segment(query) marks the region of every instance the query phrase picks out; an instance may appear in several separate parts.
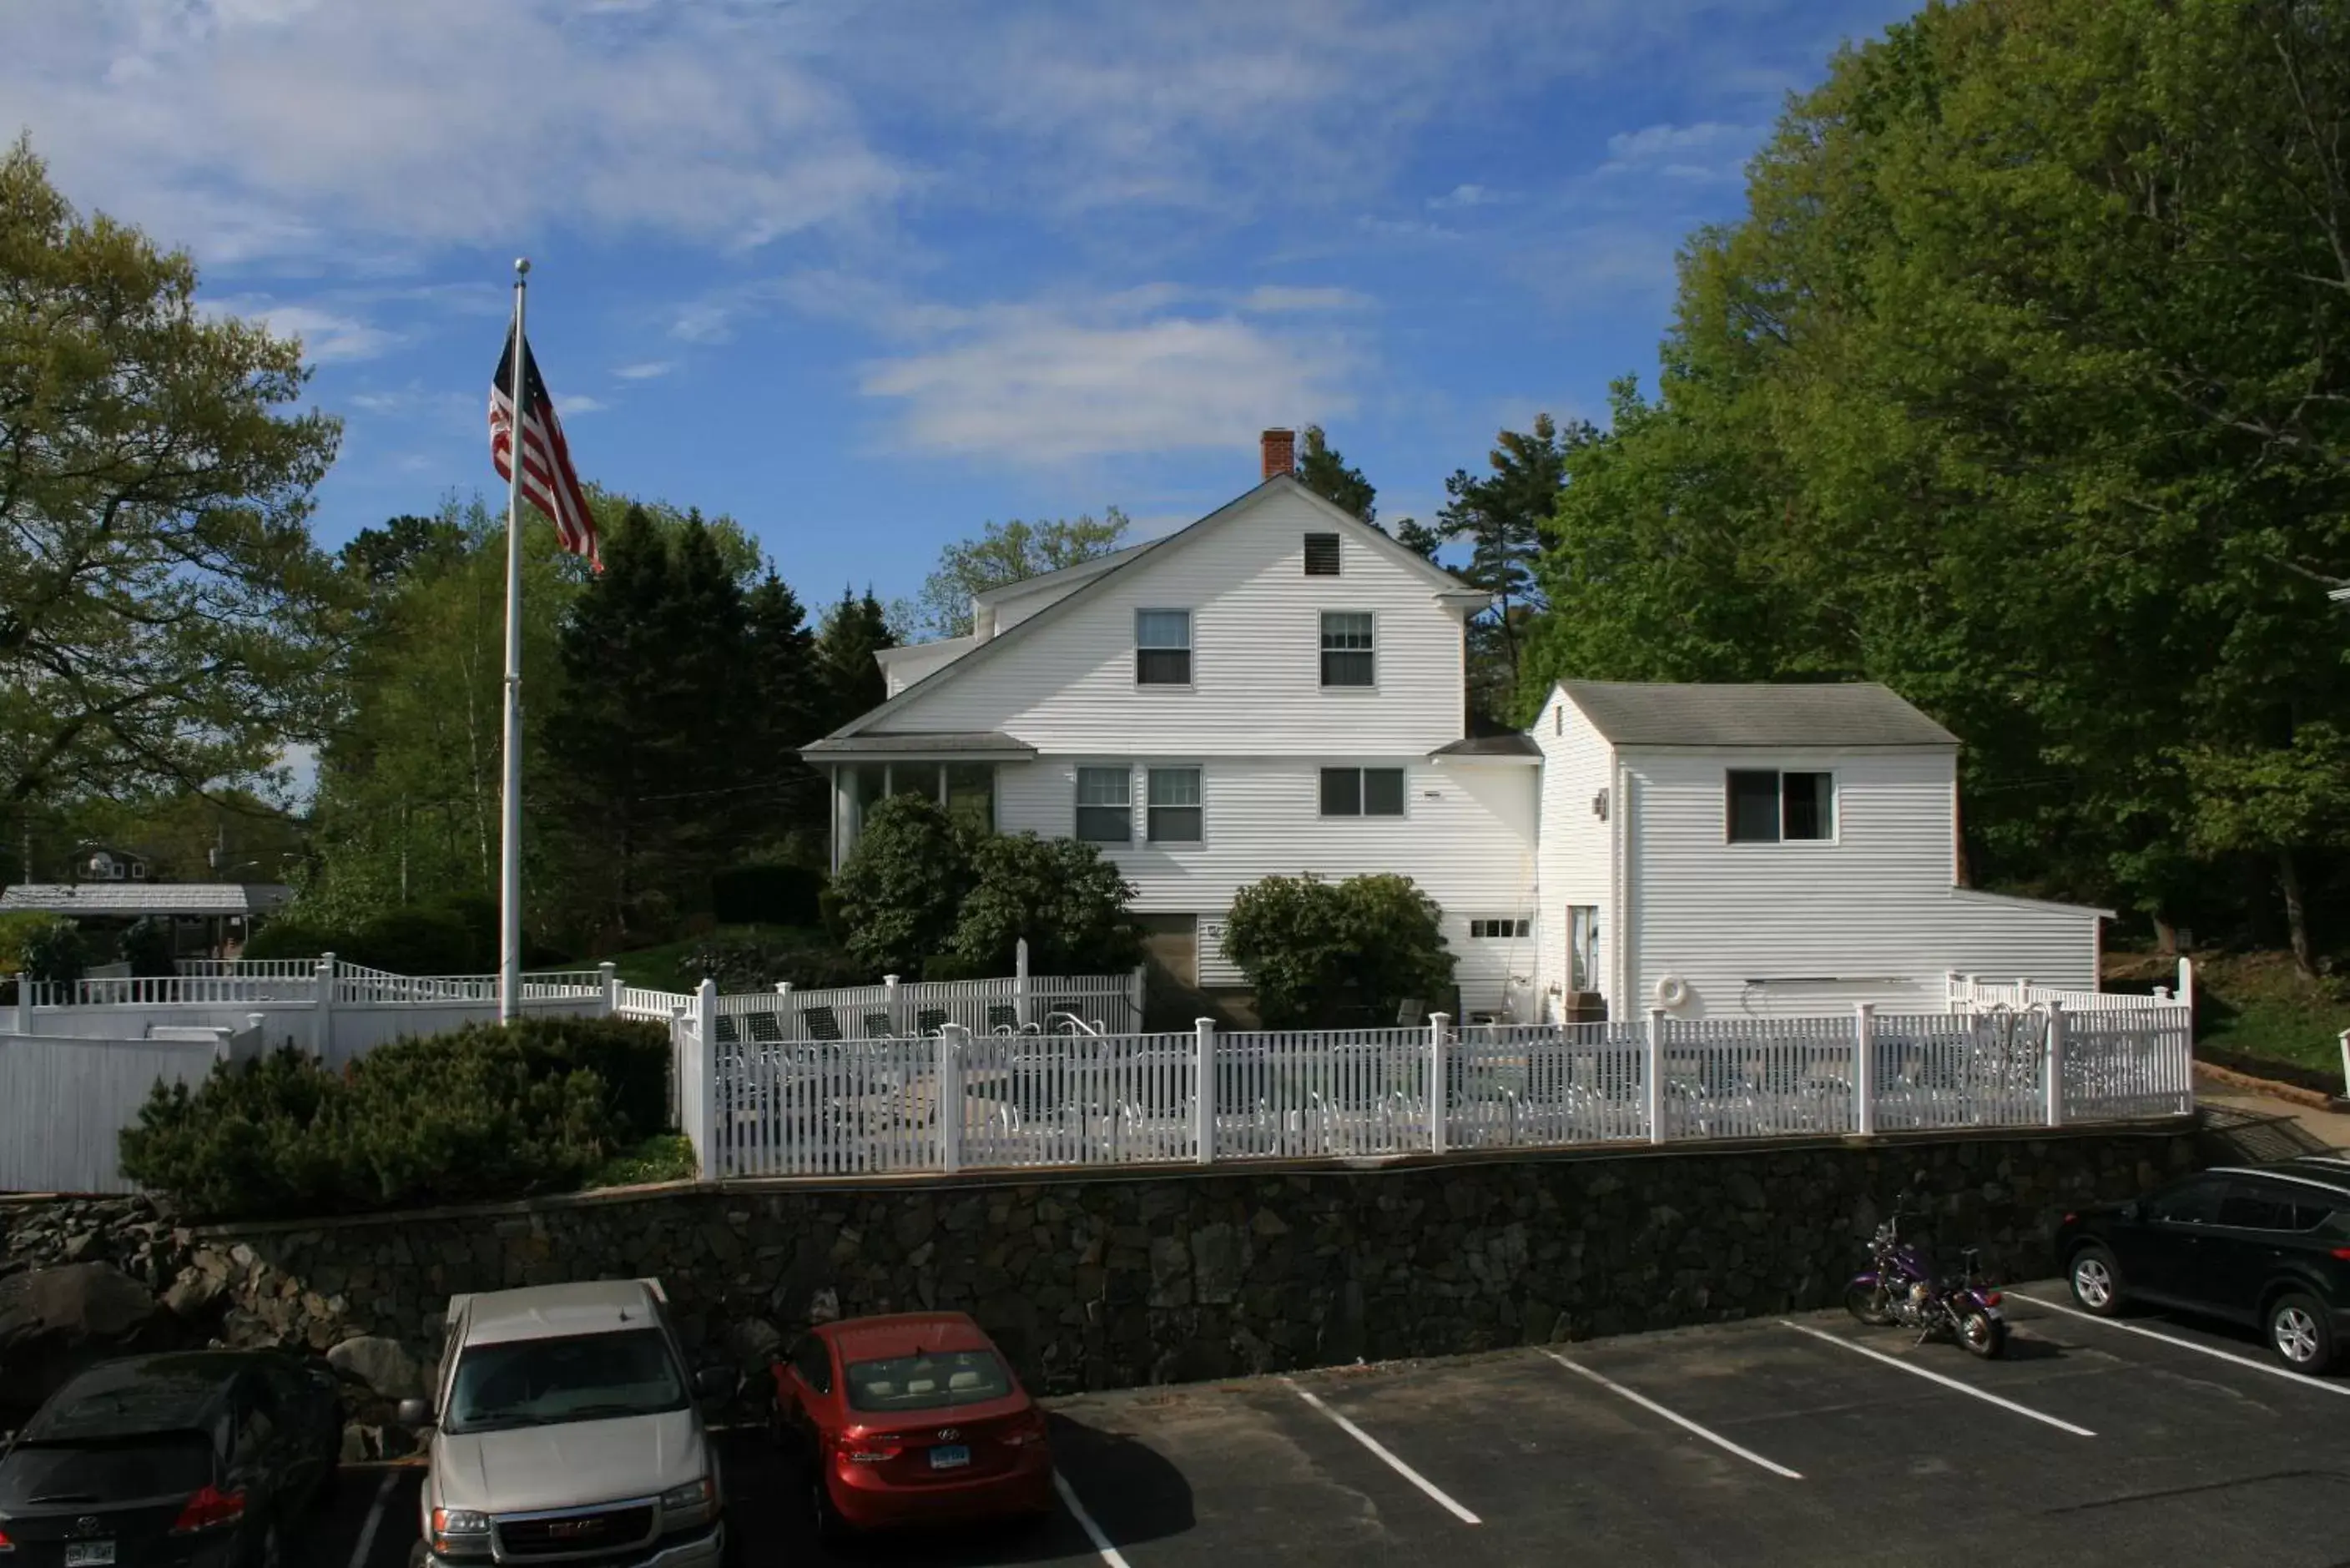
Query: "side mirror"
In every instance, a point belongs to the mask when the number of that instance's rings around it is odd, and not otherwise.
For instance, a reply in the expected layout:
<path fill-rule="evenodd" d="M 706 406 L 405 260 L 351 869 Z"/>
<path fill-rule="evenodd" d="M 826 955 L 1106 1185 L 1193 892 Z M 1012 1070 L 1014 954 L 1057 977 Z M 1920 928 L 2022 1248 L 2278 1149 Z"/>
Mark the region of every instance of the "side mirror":
<path fill-rule="evenodd" d="M 739 1371 L 724 1365 L 702 1367 L 694 1374 L 693 1386 L 696 1396 L 701 1399 L 718 1400 L 731 1397 L 740 1389 L 742 1379 Z"/>
<path fill-rule="evenodd" d="M 2137 1201 L 2133 1200 L 2123 1203 L 2119 1210 L 2119 1217 L 2126 1222 L 2136 1223 L 2141 1218 L 2141 1206 Z"/>
<path fill-rule="evenodd" d="M 411 1428 L 433 1426 L 435 1414 L 430 1402 L 422 1398 L 410 1397 L 399 1400 L 395 1411 L 395 1418 L 399 1425 Z"/>

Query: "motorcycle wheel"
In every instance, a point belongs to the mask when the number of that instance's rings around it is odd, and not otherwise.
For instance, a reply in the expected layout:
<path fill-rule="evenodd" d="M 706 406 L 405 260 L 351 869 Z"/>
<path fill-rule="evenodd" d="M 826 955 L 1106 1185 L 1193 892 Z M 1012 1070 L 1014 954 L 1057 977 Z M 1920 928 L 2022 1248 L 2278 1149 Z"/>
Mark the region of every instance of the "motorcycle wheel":
<path fill-rule="evenodd" d="M 1959 1321 L 1957 1336 L 1962 1346 L 1976 1356 L 1986 1359 L 1995 1358 L 2002 1355 L 2007 1342 L 2008 1331 L 2005 1322 L 1991 1317 L 1984 1310 L 1977 1309 L 1961 1314 Z"/>
<path fill-rule="evenodd" d="M 1888 1326 L 1896 1321 L 1889 1299 L 1882 1285 L 1867 1286 L 1856 1282 L 1848 1287 L 1845 1299 L 1847 1311 L 1860 1323 L 1873 1326 Z"/>

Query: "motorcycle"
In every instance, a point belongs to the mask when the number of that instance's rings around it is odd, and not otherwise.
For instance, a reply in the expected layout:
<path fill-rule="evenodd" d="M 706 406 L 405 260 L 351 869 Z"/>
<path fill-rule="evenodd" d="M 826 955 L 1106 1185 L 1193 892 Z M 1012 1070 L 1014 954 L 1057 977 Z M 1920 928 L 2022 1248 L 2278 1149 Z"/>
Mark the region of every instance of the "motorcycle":
<path fill-rule="evenodd" d="M 1855 1277 L 1846 1287 L 1845 1303 L 1855 1319 L 1872 1326 L 1899 1326 L 1917 1330 L 1918 1343 L 1946 1334 L 1971 1354 L 1986 1359 L 2002 1355 L 2007 1344 L 2008 1327 L 2001 1309 L 2002 1293 L 1989 1288 L 1980 1276 L 1977 1248 L 1963 1249 L 1961 1272 L 1956 1279 L 1939 1279 L 1920 1250 L 1899 1238 L 1900 1210 L 1877 1227 L 1870 1243 L 1873 1268 Z"/>

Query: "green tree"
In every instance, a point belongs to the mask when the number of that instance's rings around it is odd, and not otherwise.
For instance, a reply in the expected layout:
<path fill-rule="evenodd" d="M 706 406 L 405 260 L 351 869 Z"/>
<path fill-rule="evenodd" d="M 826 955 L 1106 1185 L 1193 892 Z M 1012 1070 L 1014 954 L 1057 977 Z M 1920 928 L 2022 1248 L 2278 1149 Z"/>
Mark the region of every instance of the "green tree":
<path fill-rule="evenodd" d="M 1302 433 L 1304 450 L 1298 462 L 1297 478 L 1306 488 L 1367 524 L 1376 526 L 1376 488 L 1357 468 L 1347 465 L 1340 452 L 1327 443 L 1326 433 L 1319 425 L 1308 425 Z"/>
<path fill-rule="evenodd" d="M 920 629 L 935 639 L 966 636 L 972 631 L 972 598 L 982 592 L 1097 558 L 1121 548 L 1131 524 L 1124 512 L 1111 505 L 1098 520 L 1090 514 L 1031 524 L 1016 519 L 1004 524 L 986 523 L 980 537 L 951 543 L 941 550 L 939 563 L 926 581 L 914 608 Z"/>
<path fill-rule="evenodd" d="M 309 538 L 310 493 L 336 452 L 338 424 L 323 413 L 286 414 L 307 381 L 299 343 L 253 323 L 198 310 L 193 263 L 103 215 L 82 219 L 54 187 L 26 139 L 0 154 L 0 805 L 210 783 L 268 771 L 288 740 L 314 732 L 338 576 Z"/>
<path fill-rule="evenodd" d="M 1456 961 L 1441 934 L 1441 910 L 1409 877 L 1379 873 L 1331 883 L 1309 873 L 1299 877 L 1272 876 L 1240 890 L 1232 901 L 1224 949 L 1247 976 L 1255 993 L 1256 1010 L 1267 1027 L 1334 1026 L 1352 1015 L 1392 1021 L 1402 1001 L 1443 999 L 1451 990 Z"/>
<path fill-rule="evenodd" d="M 874 972 L 919 976 L 930 957 L 946 950 L 954 935 L 972 878 L 970 842 L 932 801 L 919 795 L 900 794 L 879 803 L 867 815 L 858 841 L 835 879 L 832 889 L 844 948 Z"/>
<path fill-rule="evenodd" d="M 769 786 L 754 799 L 755 818 L 766 826 L 777 850 L 808 864 L 822 863 L 828 851 L 830 795 L 822 775 L 798 760 L 798 748 L 822 734 L 831 700 L 817 662 L 816 643 L 798 597 L 769 569 L 744 597 L 746 657 L 736 712 L 750 721 L 764 743 L 754 754 L 756 775 Z"/>
<path fill-rule="evenodd" d="M 1540 550 L 1542 527 L 1555 514 L 1564 485 L 1568 452 L 1593 436 L 1588 425 L 1571 425 L 1563 432 L 1546 412 L 1536 414 L 1531 432 L 1502 431 L 1489 457 L 1491 473 L 1477 477 L 1459 469 L 1445 482 L 1449 503 L 1439 512 L 1435 533 L 1447 542 L 1466 541 L 1471 548 L 1462 580 L 1493 594 L 1496 607 L 1471 625 L 1471 706 L 1495 720 L 1506 712 L 1522 681 L 1521 650 L 1527 626 L 1544 607 L 1533 566 Z"/>
<path fill-rule="evenodd" d="M 819 683 L 826 701 L 821 728 L 827 733 L 879 705 L 887 698 L 887 683 L 873 655 L 899 644 L 890 629 L 888 611 L 868 587 L 861 597 L 846 587 L 840 600 L 827 609 L 816 638 L 815 653 Z"/>
<path fill-rule="evenodd" d="M 1096 846 L 1066 838 L 1043 839 L 1032 833 L 979 836 L 969 848 L 972 885 L 962 904 L 949 949 L 971 973 L 988 975 L 1011 974 L 1018 940 L 1029 941 L 1031 972 L 1048 974 L 1100 974 L 1122 972 L 1140 961 L 1139 937 L 1128 909 L 1135 890 Z"/>

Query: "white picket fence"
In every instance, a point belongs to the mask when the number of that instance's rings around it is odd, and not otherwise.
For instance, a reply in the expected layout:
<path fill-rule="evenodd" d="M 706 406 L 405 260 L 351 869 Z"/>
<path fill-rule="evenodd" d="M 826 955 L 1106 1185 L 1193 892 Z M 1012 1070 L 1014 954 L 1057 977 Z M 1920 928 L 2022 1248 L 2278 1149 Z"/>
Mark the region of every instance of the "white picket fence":
<path fill-rule="evenodd" d="M 1345 1031 L 1143 1033 L 977 1033 L 950 1023 L 933 1033 L 831 1041 L 701 1038 L 702 1010 L 677 1012 L 681 1094 L 707 1178 L 866 1174 L 1277 1159 L 1363 1159 L 1461 1150 L 1828 1136 L 1962 1127 L 2045 1127 L 2192 1114 L 2190 1028 L 2185 1008 L 2142 1005 L 2072 1013 L 2058 1001 L 2028 1012 L 1879 1017 L 1865 1006 L 1844 1017 L 1682 1021 L 1659 1012 L 1638 1023 L 1454 1026 L 1440 1014 L 1424 1028 Z"/>

